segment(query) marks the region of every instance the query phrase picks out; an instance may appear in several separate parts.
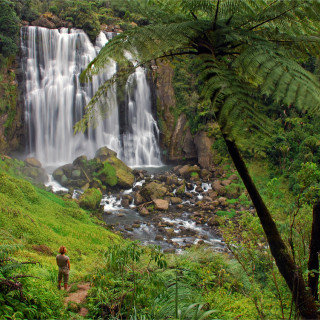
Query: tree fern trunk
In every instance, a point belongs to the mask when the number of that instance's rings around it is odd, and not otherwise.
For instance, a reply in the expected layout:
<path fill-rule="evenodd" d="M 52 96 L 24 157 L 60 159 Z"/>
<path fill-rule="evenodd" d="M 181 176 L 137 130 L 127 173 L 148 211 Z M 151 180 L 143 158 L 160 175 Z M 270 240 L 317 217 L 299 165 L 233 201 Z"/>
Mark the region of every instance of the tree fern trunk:
<path fill-rule="evenodd" d="M 309 272 L 308 279 L 308 286 L 310 287 L 312 294 L 317 301 L 318 299 L 318 293 L 319 273 L 316 273 L 319 271 L 319 264 L 318 253 L 320 250 L 320 244 L 319 240 L 320 236 L 320 202 L 316 202 L 313 207 L 313 217 L 311 237 L 310 245 L 309 250 L 309 255 L 308 268 Z M 317 272 L 312 272 L 312 270 L 316 270 Z"/>
<path fill-rule="evenodd" d="M 239 151 L 235 143 L 231 141 L 224 135 L 224 138 L 230 155 L 236 168 L 244 183 L 254 205 L 264 231 L 273 256 L 280 272 L 284 278 L 292 293 L 294 302 L 299 313 L 304 319 L 319 319 L 317 311 L 317 307 L 313 297 L 306 287 L 301 271 L 295 264 L 287 249 L 285 244 L 281 237 L 274 221 L 255 185 L 251 177 Z"/>

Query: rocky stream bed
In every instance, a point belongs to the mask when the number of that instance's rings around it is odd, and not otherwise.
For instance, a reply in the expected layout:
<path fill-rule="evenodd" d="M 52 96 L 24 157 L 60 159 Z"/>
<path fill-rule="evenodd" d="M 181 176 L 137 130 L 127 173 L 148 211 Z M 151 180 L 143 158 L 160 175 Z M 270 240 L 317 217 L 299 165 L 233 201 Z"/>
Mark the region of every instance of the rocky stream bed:
<path fill-rule="evenodd" d="M 71 164 L 67 164 L 54 170 L 47 183 L 47 188 L 54 192 L 62 192 L 72 194 L 82 207 L 100 213 L 108 228 L 116 232 L 121 233 L 123 237 L 138 240 L 143 244 L 151 244 L 160 245 L 164 251 L 177 252 L 194 245 L 206 245 L 217 251 L 227 250 L 218 226 L 223 222 L 223 217 L 233 218 L 241 211 L 253 211 L 252 205 L 237 175 L 230 169 L 226 171 L 219 167 L 213 167 L 209 170 L 201 168 L 197 165 L 191 164 L 150 168 L 131 169 L 118 159 L 115 152 L 105 147 L 97 151 L 95 158 L 88 160 L 83 156 L 78 158 Z M 94 196 L 95 201 L 83 201 L 85 195 Z M 35 165 L 29 160 L 25 162 L 34 169 Z"/>

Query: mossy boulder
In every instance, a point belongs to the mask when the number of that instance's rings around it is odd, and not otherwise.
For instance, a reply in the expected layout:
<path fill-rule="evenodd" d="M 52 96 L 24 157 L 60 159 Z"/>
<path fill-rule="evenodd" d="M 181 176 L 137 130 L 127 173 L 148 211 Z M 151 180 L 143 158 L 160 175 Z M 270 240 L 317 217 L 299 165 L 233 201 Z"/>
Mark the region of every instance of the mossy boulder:
<path fill-rule="evenodd" d="M 161 199 L 165 197 L 167 195 L 168 191 L 167 187 L 159 182 L 154 181 L 144 185 L 140 191 L 140 193 L 144 199 L 145 198 L 147 201 L 151 201 L 157 199 Z"/>
<path fill-rule="evenodd" d="M 53 173 L 53 177 L 63 186 L 68 187 L 85 189 L 84 187 L 89 183 L 90 187 L 99 188 L 104 191 L 109 188 L 124 188 L 126 189 L 131 188 L 134 182 L 134 177 L 133 170 L 128 167 L 125 163 L 118 159 L 116 153 L 106 147 L 102 147 L 95 153 L 95 158 L 88 160 L 85 156 L 81 156 L 74 160 L 73 164 L 68 164 L 58 168 Z"/>
<path fill-rule="evenodd" d="M 80 196 L 79 201 L 79 206 L 82 208 L 89 210 L 94 210 L 98 209 L 102 199 L 102 194 L 100 190 L 98 189 L 93 188 L 89 188 Z"/>
<path fill-rule="evenodd" d="M 111 150 L 106 147 L 102 147 L 97 151 L 94 159 L 103 163 L 104 169 L 101 173 L 106 174 L 107 183 L 111 186 L 115 186 L 116 185 L 122 188 L 131 188 L 134 182 L 134 177 L 133 170 L 127 166 L 124 162 L 117 158 L 117 153 Z M 115 180 L 114 176 L 116 177 L 117 181 Z"/>

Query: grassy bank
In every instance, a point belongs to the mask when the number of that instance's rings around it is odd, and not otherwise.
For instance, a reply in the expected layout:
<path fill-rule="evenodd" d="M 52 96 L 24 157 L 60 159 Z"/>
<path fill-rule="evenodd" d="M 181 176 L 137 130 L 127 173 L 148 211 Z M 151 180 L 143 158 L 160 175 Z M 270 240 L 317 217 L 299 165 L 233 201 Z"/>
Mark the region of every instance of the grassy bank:
<path fill-rule="evenodd" d="M 62 305 L 62 293 L 57 291 L 56 286 L 57 269 L 55 259 L 59 246 L 63 245 L 67 247 L 71 263 L 70 283 L 78 282 L 90 279 L 93 269 L 98 266 L 102 255 L 111 244 L 121 241 L 119 237 L 105 229 L 98 220 L 87 212 L 79 208 L 78 204 L 72 200 L 65 200 L 36 186 L 12 173 L 18 161 L 0 160 L 0 238 L 2 251 L 8 251 L 9 256 L 19 261 L 34 261 L 39 263 L 35 265 L 25 266 L 16 270 L 14 274 L 30 274 L 39 278 L 24 278 L 24 292 L 28 298 L 25 306 L 20 308 L 24 310 L 28 307 L 38 310 L 34 315 L 28 313 L 18 314 L 17 318 L 47 318 L 51 316 L 56 317 L 62 316 L 59 312 L 63 310 Z M 1 320 L 6 313 L 12 317 L 19 309 L 16 298 L 17 293 L 12 292 L 10 294 L 13 300 L 10 308 L 10 301 L 6 301 L 7 308 L 0 313 Z M 0 267 L 0 279 L 3 271 Z M 0 296 L 2 300 L 9 297 Z M 15 250 L 11 249 L 13 244 Z"/>

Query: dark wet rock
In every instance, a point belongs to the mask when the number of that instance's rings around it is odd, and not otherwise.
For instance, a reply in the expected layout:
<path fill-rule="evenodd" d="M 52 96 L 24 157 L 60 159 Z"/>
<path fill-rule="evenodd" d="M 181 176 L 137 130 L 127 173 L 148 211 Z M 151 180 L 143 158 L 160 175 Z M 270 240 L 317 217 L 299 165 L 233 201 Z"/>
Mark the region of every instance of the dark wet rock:
<path fill-rule="evenodd" d="M 163 241 L 164 240 L 163 236 L 158 234 L 158 235 L 155 236 L 155 241 Z"/>
<path fill-rule="evenodd" d="M 193 188 L 194 188 L 192 183 L 186 183 L 186 186 L 187 190 L 193 190 Z"/>
<path fill-rule="evenodd" d="M 135 205 L 139 205 L 147 201 L 146 200 L 140 193 L 141 192 L 137 192 L 134 196 L 134 199 Z"/>
<path fill-rule="evenodd" d="M 121 205 L 125 208 L 129 208 L 130 204 L 130 200 L 128 199 L 122 199 L 121 201 Z"/>
<path fill-rule="evenodd" d="M 132 224 L 132 228 L 140 228 L 140 224 L 138 224 L 134 223 L 136 224 Z"/>
<path fill-rule="evenodd" d="M 137 191 L 141 190 L 142 186 L 138 185 L 137 185 L 133 187 L 133 191 L 137 192 Z"/>
<path fill-rule="evenodd" d="M 196 192 L 200 193 L 204 192 L 203 188 L 201 186 L 197 186 L 195 190 Z"/>
<path fill-rule="evenodd" d="M 194 194 L 190 192 L 185 192 L 185 195 L 189 198 L 193 198 L 194 196 Z"/>
<path fill-rule="evenodd" d="M 134 175 L 136 179 L 136 181 L 139 181 L 144 180 L 145 173 L 146 172 L 142 170 L 138 170 L 134 169 L 133 172 Z"/>

